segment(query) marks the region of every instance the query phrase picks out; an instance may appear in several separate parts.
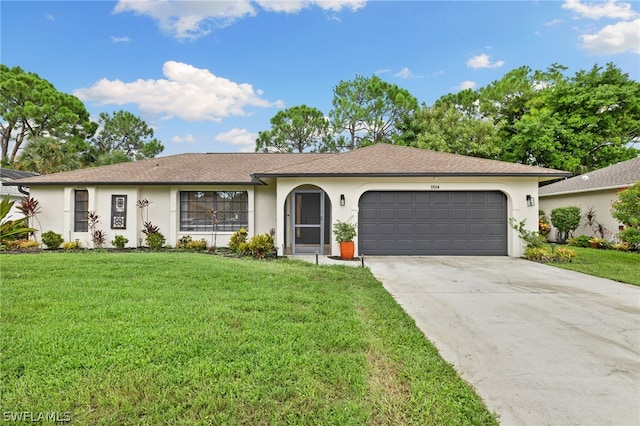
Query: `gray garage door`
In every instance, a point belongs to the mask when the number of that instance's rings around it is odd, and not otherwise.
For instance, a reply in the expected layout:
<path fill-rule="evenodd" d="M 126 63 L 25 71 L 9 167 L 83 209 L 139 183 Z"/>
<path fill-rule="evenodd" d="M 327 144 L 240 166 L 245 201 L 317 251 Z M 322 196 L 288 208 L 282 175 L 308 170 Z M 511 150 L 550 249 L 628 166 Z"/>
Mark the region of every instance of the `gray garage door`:
<path fill-rule="evenodd" d="M 358 224 L 360 253 L 366 255 L 507 255 L 507 203 L 505 194 L 495 191 L 472 192 L 408 191 L 397 192 L 374 191 L 364 193 L 360 199 Z"/>

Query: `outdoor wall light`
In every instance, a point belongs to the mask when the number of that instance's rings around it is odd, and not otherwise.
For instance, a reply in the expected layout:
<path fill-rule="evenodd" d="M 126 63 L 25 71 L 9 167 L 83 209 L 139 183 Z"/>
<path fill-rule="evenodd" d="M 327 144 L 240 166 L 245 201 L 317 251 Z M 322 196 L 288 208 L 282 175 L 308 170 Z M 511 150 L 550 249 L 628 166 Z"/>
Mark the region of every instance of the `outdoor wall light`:
<path fill-rule="evenodd" d="M 530 208 L 531 207 L 535 206 L 535 200 L 533 196 L 532 195 L 528 195 L 526 196 L 527 204 Z"/>
<path fill-rule="evenodd" d="M 346 195 L 342 194 L 340 196 L 340 206 L 345 206 L 345 196 Z"/>

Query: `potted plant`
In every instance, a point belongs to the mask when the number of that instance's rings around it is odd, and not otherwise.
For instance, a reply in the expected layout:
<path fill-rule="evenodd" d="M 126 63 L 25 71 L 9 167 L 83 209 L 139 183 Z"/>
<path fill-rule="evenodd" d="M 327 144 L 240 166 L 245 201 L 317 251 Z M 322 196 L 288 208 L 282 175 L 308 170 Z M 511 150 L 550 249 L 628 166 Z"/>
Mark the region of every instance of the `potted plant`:
<path fill-rule="evenodd" d="M 348 260 L 353 258 L 354 256 L 355 247 L 353 239 L 356 235 L 356 225 L 338 220 L 333 226 L 333 229 L 336 241 L 339 243 L 340 247 L 341 258 Z"/>
<path fill-rule="evenodd" d="M 593 237 L 589 239 L 589 244 L 591 248 L 599 248 L 607 241 L 602 238 L 597 237 Z"/>

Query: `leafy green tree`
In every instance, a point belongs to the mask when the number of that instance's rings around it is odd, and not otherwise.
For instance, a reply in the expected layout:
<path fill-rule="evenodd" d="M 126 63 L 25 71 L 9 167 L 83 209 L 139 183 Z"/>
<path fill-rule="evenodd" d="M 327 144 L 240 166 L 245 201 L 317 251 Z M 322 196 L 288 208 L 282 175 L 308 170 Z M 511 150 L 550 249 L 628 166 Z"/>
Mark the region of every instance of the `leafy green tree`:
<path fill-rule="evenodd" d="M 99 165 L 149 158 L 153 158 L 164 150 L 162 143 L 153 137 L 155 132 L 142 120 L 130 112 L 121 110 L 111 114 L 105 113 L 100 113 L 99 118 L 100 130 L 91 143 L 90 153 L 93 161 Z"/>
<path fill-rule="evenodd" d="M 97 124 L 89 121 L 89 114 L 80 100 L 74 96 L 57 91 L 54 86 L 34 73 L 25 72 L 19 67 L 10 68 L 0 64 L 0 121 L 1 155 L 5 163 L 11 164 L 15 161 L 19 151 L 27 142 L 42 136 L 47 136 L 65 142 L 76 142 L 90 137 L 96 132 Z"/>
<path fill-rule="evenodd" d="M 256 152 L 324 152 L 333 150 L 333 145 L 329 123 L 320 110 L 304 105 L 300 105 L 279 111 L 270 121 L 272 126 L 271 130 L 259 132 L 256 142 Z"/>
<path fill-rule="evenodd" d="M 544 71 L 534 71 L 527 67 L 521 67 L 508 72 L 503 78 L 475 91 L 465 91 L 439 99 L 436 103 L 452 103 L 460 111 L 467 115 L 492 122 L 496 129 L 501 160 L 566 170 L 581 173 L 635 157 L 640 152 L 632 145 L 640 139 L 640 83 L 632 80 L 612 63 L 603 68 L 596 65 L 589 71 L 579 71 L 573 77 L 565 76 L 567 68 L 555 63 Z"/>
<path fill-rule="evenodd" d="M 361 146 L 382 142 L 393 143 L 400 132 L 397 126 L 407 115 L 412 114 L 419 108 L 417 99 L 406 90 L 384 81 L 377 76 L 365 77 L 358 75 L 351 81 L 341 81 L 334 89 L 333 108 L 329 115 L 333 131 L 339 135 L 337 145 L 341 149 L 354 149 Z"/>
<path fill-rule="evenodd" d="M 640 182 L 636 182 L 635 184 L 618 193 L 618 198 L 613 202 L 611 212 L 612 216 L 617 219 L 625 225 L 626 229 L 622 231 L 618 234 L 621 239 L 635 245 L 640 249 Z"/>
<path fill-rule="evenodd" d="M 430 107 L 425 104 L 414 114 L 405 116 L 403 120 L 397 126 L 401 132 L 397 139 L 398 144 L 431 150 L 485 158 L 497 158 L 500 152 L 495 128 L 490 122 L 476 118 L 459 110 L 456 106 L 450 103 L 442 102 Z"/>

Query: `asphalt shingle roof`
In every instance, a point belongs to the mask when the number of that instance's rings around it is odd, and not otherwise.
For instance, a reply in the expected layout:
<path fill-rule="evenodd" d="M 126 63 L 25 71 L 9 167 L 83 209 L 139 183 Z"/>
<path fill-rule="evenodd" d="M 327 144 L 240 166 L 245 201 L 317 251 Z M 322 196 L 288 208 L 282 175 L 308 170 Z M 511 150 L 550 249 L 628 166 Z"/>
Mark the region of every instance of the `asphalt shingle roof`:
<path fill-rule="evenodd" d="M 563 193 L 581 192 L 624 187 L 629 186 L 640 180 L 640 157 L 615 164 L 596 170 L 551 184 L 540 188 L 539 193 L 540 196 L 553 195 Z"/>
<path fill-rule="evenodd" d="M 537 176 L 542 179 L 569 176 L 569 172 L 498 161 L 385 144 L 379 144 L 347 152 L 319 154 L 247 153 L 182 154 L 139 161 L 32 177 L 20 180 L 21 185 L 112 184 L 257 184 L 260 178 L 283 176 L 337 176 L 360 175 L 370 176 L 419 175 L 433 176 L 438 175 L 472 175 Z"/>

